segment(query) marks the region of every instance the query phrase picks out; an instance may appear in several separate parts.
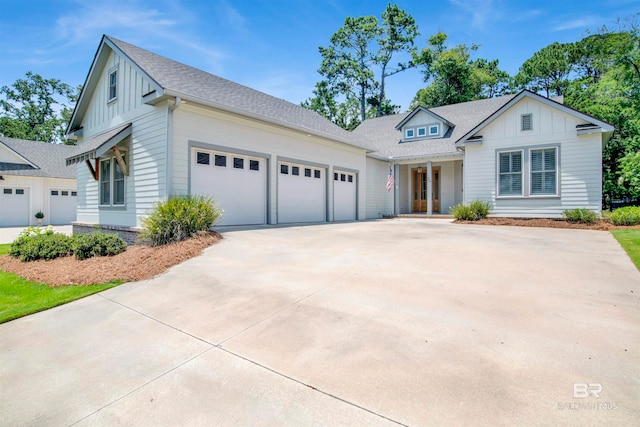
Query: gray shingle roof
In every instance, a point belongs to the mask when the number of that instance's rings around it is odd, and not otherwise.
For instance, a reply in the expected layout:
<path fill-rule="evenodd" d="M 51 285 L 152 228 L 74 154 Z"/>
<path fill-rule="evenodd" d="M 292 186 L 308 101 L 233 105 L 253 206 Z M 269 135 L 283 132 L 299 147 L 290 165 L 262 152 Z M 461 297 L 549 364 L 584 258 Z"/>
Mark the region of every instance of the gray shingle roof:
<path fill-rule="evenodd" d="M 272 96 L 164 57 L 109 36 L 104 36 L 144 71 L 163 89 L 192 100 L 215 105 L 222 109 L 233 111 L 270 122 L 362 147 L 362 142 L 347 131 L 334 124 L 314 111 Z"/>
<path fill-rule="evenodd" d="M 14 163 L 0 163 L 0 175 L 9 175 L 43 177 L 76 179 L 76 167 L 65 167 L 65 158 L 74 151 L 77 147 L 60 144 L 56 144 L 10 138 L 0 137 L 0 142 L 36 166 L 36 169 L 29 165 Z"/>
<path fill-rule="evenodd" d="M 406 118 L 410 114 L 409 112 L 396 115 L 366 120 L 354 130 L 353 134 L 365 142 L 365 146 L 374 152 L 374 156 L 383 158 L 414 157 L 435 157 L 459 154 L 454 144 L 475 127 L 481 123 L 497 110 L 511 100 L 516 95 L 508 95 L 504 96 L 444 106 L 428 109 L 432 112 L 454 124 L 454 129 L 443 138 L 422 140 L 400 143 L 402 135 L 400 131 L 395 129 L 396 125 Z"/>
<path fill-rule="evenodd" d="M 106 151 L 121 141 L 122 139 L 130 134 L 131 123 L 126 123 L 97 135 L 85 142 L 73 148 L 76 148 L 66 156 L 66 161 L 69 165 L 98 157 Z M 125 133 L 128 129 L 129 133 Z"/>

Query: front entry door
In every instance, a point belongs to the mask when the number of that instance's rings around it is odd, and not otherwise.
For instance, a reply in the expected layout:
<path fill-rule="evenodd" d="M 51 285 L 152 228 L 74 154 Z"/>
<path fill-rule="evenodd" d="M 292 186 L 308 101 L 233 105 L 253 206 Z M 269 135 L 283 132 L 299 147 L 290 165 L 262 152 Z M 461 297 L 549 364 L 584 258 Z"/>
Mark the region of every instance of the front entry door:
<path fill-rule="evenodd" d="M 412 212 L 427 212 L 427 170 L 423 168 L 412 170 Z M 431 183 L 432 187 L 432 212 L 436 213 L 440 211 L 440 200 L 439 196 L 440 190 L 440 168 L 433 168 L 432 171 Z"/>
<path fill-rule="evenodd" d="M 427 212 L 427 176 L 426 169 L 417 169 L 413 170 L 412 189 L 413 198 L 412 207 L 412 212 Z"/>

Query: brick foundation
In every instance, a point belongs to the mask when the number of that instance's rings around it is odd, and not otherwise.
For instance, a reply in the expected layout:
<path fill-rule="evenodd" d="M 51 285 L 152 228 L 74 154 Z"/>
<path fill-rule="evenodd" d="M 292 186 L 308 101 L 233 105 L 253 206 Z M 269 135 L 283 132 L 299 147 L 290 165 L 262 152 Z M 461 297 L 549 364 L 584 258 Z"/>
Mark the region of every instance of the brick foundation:
<path fill-rule="evenodd" d="M 73 234 L 90 234 L 97 231 L 106 234 L 115 234 L 122 238 L 128 245 L 136 244 L 141 229 L 137 227 L 132 227 L 109 225 L 73 222 L 72 225 Z"/>

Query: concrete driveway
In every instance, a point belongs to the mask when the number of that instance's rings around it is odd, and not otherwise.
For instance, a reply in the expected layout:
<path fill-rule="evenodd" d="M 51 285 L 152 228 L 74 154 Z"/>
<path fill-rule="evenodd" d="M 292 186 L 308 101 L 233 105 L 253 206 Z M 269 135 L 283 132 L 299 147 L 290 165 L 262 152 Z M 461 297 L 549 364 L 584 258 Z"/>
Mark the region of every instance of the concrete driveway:
<path fill-rule="evenodd" d="M 225 232 L 225 241 L 150 281 L 130 283 L 58 308 L 0 325 L 0 424 L 5 425 L 297 425 L 635 425 L 640 417 L 640 275 L 609 232 L 459 225 L 440 220 L 398 220 Z"/>

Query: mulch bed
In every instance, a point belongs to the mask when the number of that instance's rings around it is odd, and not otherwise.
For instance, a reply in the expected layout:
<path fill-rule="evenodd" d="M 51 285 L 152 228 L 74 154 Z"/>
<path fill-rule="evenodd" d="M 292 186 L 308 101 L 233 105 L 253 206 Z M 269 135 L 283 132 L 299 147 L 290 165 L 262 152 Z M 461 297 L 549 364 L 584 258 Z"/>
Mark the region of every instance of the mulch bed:
<path fill-rule="evenodd" d="M 516 226 L 529 227 L 565 228 L 572 229 L 582 229 L 606 231 L 617 229 L 640 229 L 640 225 L 636 226 L 617 226 L 605 220 L 600 220 L 594 224 L 588 224 L 572 223 L 559 219 L 529 218 L 511 218 L 489 217 L 476 221 L 462 221 L 456 220 L 455 223 L 467 224 L 488 225 Z"/>
<path fill-rule="evenodd" d="M 46 283 L 51 286 L 72 285 L 85 285 L 103 283 L 117 280 L 126 281 L 136 281 L 148 279 L 164 272 L 171 267 L 200 254 L 206 248 L 216 243 L 223 237 L 219 234 L 212 231 L 177 243 L 156 247 L 137 245 L 128 246 L 123 253 L 109 257 L 95 257 L 80 261 L 71 256 L 45 261 L 22 262 L 7 255 L 0 255 L 0 270 L 18 275 L 34 282 Z"/>

